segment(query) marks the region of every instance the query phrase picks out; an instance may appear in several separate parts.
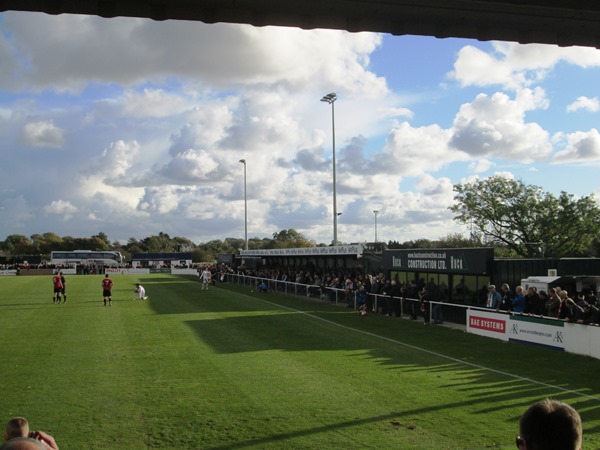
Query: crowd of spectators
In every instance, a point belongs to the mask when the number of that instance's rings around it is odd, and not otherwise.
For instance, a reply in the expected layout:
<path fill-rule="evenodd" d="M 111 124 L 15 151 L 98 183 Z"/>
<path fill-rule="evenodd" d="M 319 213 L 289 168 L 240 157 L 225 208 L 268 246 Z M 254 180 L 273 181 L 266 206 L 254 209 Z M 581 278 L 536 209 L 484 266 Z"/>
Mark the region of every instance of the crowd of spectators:
<path fill-rule="evenodd" d="M 334 303 L 344 303 L 350 308 L 355 308 L 361 314 L 374 313 L 390 316 L 400 317 L 403 312 L 401 302 L 404 301 L 404 312 L 414 319 L 422 315 L 427 324 L 429 321 L 429 301 L 448 301 L 448 288 L 444 285 L 438 286 L 432 278 L 428 283 L 423 279 L 411 282 L 406 285 L 395 280 L 387 279 L 381 271 L 364 275 L 362 267 L 333 269 L 285 267 L 272 267 L 248 268 L 241 266 L 235 269 L 225 265 L 214 265 L 210 269 L 220 280 L 226 280 L 229 273 L 248 276 L 256 279 L 257 290 L 267 291 L 266 285 L 273 289 L 284 283 L 293 283 L 308 296 Z M 432 312 L 434 323 L 443 323 L 441 306 L 434 305 Z"/>
<path fill-rule="evenodd" d="M 531 286 L 525 291 L 522 286 L 516 286 L 514 294 L 507 283 L 501 286 L 501 294 L 502 298 L 499 306 L 494 309 L 510 312 L 557 319 L 572 323 L 600 325 L 600 301 L 593 290 L 588 289 L 578 293 L 571 293 L 559 287 L 550 287 L 547 292 L 543 290 L 538 291 L 536 287 Z"/>
<path fill-rule="evenodd" d="M 382 272 L 364 275 L 362 267 L 337 269 L 282 267 L 267 266 L 256 268 L 248 268 L 241 266 L 235 269 L 230 266 L 221 264 L 210 266 L 214 279 L 225 281 L 228 273 L 250 276 L 260 280 L 261 290 L 276 289 L 279 282 L 295 283 L 299 286 L 305 286 L 307 296 L 318 297 L 325 301 L 346 303 L 348 307 L 357 309 L 361 314 L 374 313 L 398 317 L 403 313 L 414 319 L 421 315 L 425 323 L 443 323 L 443 303 L 449 302 L 449 289 L 444 283 L 437 284 L 434 278 L 413 280 L 405 284 L 394 280 L 387 279 Z M 518 285 L 513 292 L 508 284 L 504 282 L 498 292 L 493 284 L 486 287 L 488 297 L 482 306 L 498 311 L 552 318 L 574 323 L 600 325 L 600 301 L 592 290 L 572 294 L 558 287 L 538 291 L 534 286 L 525 290 Z"/>

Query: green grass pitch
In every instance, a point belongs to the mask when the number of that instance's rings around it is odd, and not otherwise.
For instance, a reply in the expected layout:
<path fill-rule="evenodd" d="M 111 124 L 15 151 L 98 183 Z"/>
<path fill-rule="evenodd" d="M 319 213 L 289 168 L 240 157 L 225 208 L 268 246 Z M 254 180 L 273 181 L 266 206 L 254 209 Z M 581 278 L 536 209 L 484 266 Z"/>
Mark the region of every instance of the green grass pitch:
<path fill-rule="evenodd" d="M 16 415 L 28 417 L 32 427 L 52 433 L 62 450 L 89 449 L 513 449 L 519 417 L 529 404 L 549 396 L 577 407 L 584 420 L 584 449 L 600 449 L 600 360 L 527 346 L 508 344 L 443 327 L 425 327 L 422 323 L 374 315 L 362 317 L 351 310 L 313 300 L 252 292 L 247 288 L 224 283 L 203 292 L 196 277 L 114 275 L 113 307 L 103 307 L 100 276 L 67 276 L 68 303 L 53 305 L 51 276 L 0 277 L 0 410 L 3 422 Z M 135 282 L 145 285 L 148 301 L 132 301 Z"/>

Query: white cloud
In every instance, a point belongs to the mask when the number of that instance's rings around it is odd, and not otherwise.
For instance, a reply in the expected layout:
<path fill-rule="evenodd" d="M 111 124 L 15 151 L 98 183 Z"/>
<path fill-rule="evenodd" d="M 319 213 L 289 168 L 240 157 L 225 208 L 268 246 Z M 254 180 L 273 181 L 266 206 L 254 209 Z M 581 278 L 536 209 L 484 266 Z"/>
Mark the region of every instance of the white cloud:
<path fill-rule="evenodd" d="M 65 135 L 65 131 L 55 126 L 52 121 L 38 121 L 28 123 L 23 126 L 21 134 L 23 141 L 28 145 L 34 147 L 60 148 L 64 145 Z"/>
<path fill-rule="evenodd" d="M 588 163 L 592 161 L 596 162 L 600 161 L 600 134 L 596 129 L 592 129 L 587 132 L 578 132 L 572 133 L 566 136 L 566 148 L 556 153 L 553 160 L 557 163 L 572 162 L 577 162 Z"/>
<path fill-rule="evenodd" d="M 172 94 L 160 89 L 143 89 L 142 93 L 131 90 L 125 91 L 124 100 L 122 114 L 133 117 L 166 117 L 180 113 L 188 107 L 189 101 L 176 94 Z"/>
<path fill-rule="evenodd" d="M 480 173 L 488 171 L 493 165 L 493 164 L 490 160 L 486 159 L 478 159 L 473 161 L 469 164 L 469 168 L 475 173 Z"/>
<path fill-rule="evenodd" d="M 492 52 L 487 52 L 470 45 L 464 47 L 460 50 L 454 65 L 454 70 L 448 74 L 463 86 L 484 86 L 499 85 L 509 89 L 518 89 L 530 86 L 543 80 L 550 69 L 562 61 L 582 67 L 600 67 L 600 51 L 594 48 L 574 47 L 561 47 L 539 44 L 531 44 L 525 45 L 506 42 L 492 42 Z"/>
<path fill-rule="evenodd" d="M 473 102 L 462 105 L 454 121 L 453 132 L 449 145 L 465 152 L 475 158 L 494 157 L 505 159 L 516 159 L 523 162 L 529 162 L 548 157 L 552 151 L 548 134 L 538 123 L 525 123 L 525 112 L 540 105 L 544 106 L 543 95 L 527 91 L 512 100 L 504 93 L 495 93 L 491 97 L 485 94 L 479 94 Z"/>
<path fill-rule="evenodd" d="M 70 220 L 79 209 L 68 201 L 62 200 L 56 200 L 47 205 L 43 208 L 45 213 L 49 214 L 58 215 L 65 221 Z"/>
<path fill-rule="evenodd" d="M 17 88 L 33 85 L 39 89 L 50 89 L 81 91 L 92 79 L 102 83 L 116 83 L 126 86 L 133 86 L 149 80 L 168 82 L 169 77 L 176 76 L 188 81 L 195 80 L 217 86 L 269 84 L 283 82 L 301 85 L 314 78 L 314 73 L 319 72 L 321 86 L 338 85 L 351 92 L 366 92 L 376 95 L 387 90 L 384 80 L 365 70 L 370 54 L 381 42 L 381 36 L 371 33 L 351 33 L 320 29 L 309 33 L 299 29 L 271 27 L 258 28 L 229 24 L 207 25 L 199 22 L 177 21 L 158 22 L 144 19 L 120 18 L 103 19 L 95 16 L 63 15 L 58 17 L 35 13 L 26 14 L 10 12 L 3 14 L 3 28 L 14 35 L 15 39 L 0 38 L 0 53 L 4 47 L 5 66 L 21 74 L 16 79 L 10 70 L 0 72 L 0 83 Z"/>
<path fill-rule="evenodd" d="M 597 97 L 591 98 L 584 96 L 579 96 L 577 100 L 567 106 L 567 112 L 574 112 L 580 110 L 584 110 L 592 112 L 597 112 L 600 108 L 600 103 Z"/>

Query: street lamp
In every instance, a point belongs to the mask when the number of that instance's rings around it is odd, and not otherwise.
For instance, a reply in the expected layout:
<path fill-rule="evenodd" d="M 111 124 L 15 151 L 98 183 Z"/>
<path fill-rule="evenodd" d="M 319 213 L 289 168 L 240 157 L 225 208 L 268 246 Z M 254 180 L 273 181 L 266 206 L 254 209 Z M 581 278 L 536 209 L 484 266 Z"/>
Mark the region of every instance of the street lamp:
<path fill-rule="evenodd" d="M 376 244 L 378 240 L 377 233 L 377 216 L 379 211 L 378 210 L 374 210 L 373 213 L 374 213 L 375 221 L 375 242 Z"/>
<path fill-rule="evenodd" d="M 322 98 L 321 101 L 331 104 L 332 110 L 332 153 L 333 157 L 332 160 L 333 170 L 332 168 L 333 176 L 333 245 L 336 246 L 338 241 L 337 238 L 337 218 L 338 216 L 337 211 L 336 188 L 336 165 L 335 142 L 335 134 L 334 103 L 337 99 L 336 93 L 329 93 Z"/>
<path fill-rule="evenodd" d="M 248 250 L 248 245 L 247 224 L 247 192 L 246 163 L 246 159 L 242 159 L 238 161 L 244 165 L 244 198 L 245 218 L 245 222 L 244 220 L 245 228 L 245 250 Z"/>

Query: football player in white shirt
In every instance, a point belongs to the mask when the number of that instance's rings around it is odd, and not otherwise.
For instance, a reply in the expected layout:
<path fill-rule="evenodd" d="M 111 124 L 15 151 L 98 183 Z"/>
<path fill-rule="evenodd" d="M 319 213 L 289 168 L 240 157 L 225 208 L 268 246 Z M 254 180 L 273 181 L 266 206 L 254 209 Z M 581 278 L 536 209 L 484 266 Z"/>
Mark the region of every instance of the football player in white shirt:
<path fill-rule="evenodd" d="M 145 300 L 148 298 L 145 294 L 145 289 L 141 284 L 137 283 L 134 292 L 134 299 L 135 301 L 136 297 L 140 300 Z"/>
<path fill-rule="evenodd" d="M 208 290 L 208 286 L 210 281 L 212 277 L 212 275 L 208 268 L 205 268 L 203 272 L 202 272 L 200 276 L 202 283 L 202 290 Z"/>

